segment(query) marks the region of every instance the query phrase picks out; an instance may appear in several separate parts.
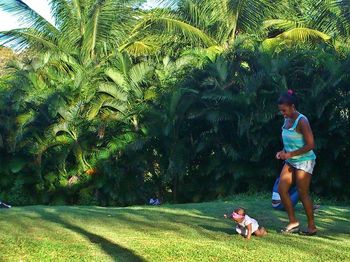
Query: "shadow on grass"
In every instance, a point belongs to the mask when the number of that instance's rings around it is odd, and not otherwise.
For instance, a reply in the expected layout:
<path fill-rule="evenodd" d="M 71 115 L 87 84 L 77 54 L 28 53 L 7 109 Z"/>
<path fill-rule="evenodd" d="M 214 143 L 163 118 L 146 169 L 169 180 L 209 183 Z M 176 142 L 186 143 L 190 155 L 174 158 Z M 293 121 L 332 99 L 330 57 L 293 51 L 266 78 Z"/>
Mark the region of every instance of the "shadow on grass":
<path fill-rule="evenodd" d="M 90 232 L 81 227 L 72 224 L 60 218 L 57 214 L 53 214 L 46 211 L 42 209 L 43 210 L 36 210 L 37 213 L 41 215 L 41 219 L 55 223 L 83 236 L 87 238 L 92 244 L 96 244 L 107 254 L 114 259 L 118 259 L 118 261 L 133 261 L 137 262 L 146 261 L 146 260 L 133 252 L 133 251 L 119 245 L 103 237 L 96 234 Z"/>
<path fill-rule="evenodd" d="M 80 207 L 53 207 L 54 213 L 39 208 L 34 211 L 41 215 L 42 219 L 56 223 L 89 239 L 91 243 L 99 244 L 102 250 L 113 258 L 130 261 L 145 261 L 132 251 L 118 245 L 103 237 L 87 231 L 84 225 L 73 225 L 59 216 L 71 216 L 79 219 L 89 217 L 89 223 L 96 220 L 101 224 L 110 225 L 111 230 L 126 228 L 135 231 L 135 236 L 146 235 L 154 238 L 161 237 L 164 232 L 172 232 L 181 238 L 185 238 L 189 235 L 193 237 L 204 237 L 209 240 L 222 241 L 231 240 L 231 235 L 235 235 L 234 225 L 231 221 L 223 219 L 222 214 L 234 208 L 238 203 L 218 202 L 214 204 L 198 204 L 155 207 L 116 208 Z M 276 234 L 270 234 L 261 242 L 272 247 L 277 246 L 283 250 L 295 249 L 307 254 L 313 249 L 335 254 L 346 260 L 346 256 L 332 250 L 343 250 L 341 240 L 350 233 L 347 223 L 347 218 L 350 217 L 349 209 L 344 208 L 322 207 L 315 219 L 320 230 L 317 239 L 299 236 L 287 236 Z M 248 210 L 248 214 L 257 219 L 259 223 L 271 232 L 275 232 L 286 223 L 287 215 L 283 212 L 273 210 L 268 202 L 263 202 L 257 200 L 248 202 L 240 201 Z M 305 223 L 305 213 L 299 204 L 296 208 L 297 215 Z M 328 240 L 333 240 L 331 244 Z"/>
<path fill-rule="evenodd" d="M 216 226 L 201 224 L 198 226 L 208 231 L 210 231 L 218 233 L 223 233 L 228 235 L 232 235 L 236 234 L 236 232 L 233 226 L 231 227 Z"/>

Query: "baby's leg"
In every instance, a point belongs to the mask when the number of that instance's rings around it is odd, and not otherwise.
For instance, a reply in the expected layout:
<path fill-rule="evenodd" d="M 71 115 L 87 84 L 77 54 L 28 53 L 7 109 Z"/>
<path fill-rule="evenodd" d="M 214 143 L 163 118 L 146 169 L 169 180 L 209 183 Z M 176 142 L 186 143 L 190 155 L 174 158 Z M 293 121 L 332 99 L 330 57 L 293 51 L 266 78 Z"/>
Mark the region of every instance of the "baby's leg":
<path fill-rule="evenodd" d="M 254 233 L 255 236 L 261 237 L 266 235 L 267 233 L 266 229 L 263 227 L 259 227 L 258 230 L 257 229 Z"/>

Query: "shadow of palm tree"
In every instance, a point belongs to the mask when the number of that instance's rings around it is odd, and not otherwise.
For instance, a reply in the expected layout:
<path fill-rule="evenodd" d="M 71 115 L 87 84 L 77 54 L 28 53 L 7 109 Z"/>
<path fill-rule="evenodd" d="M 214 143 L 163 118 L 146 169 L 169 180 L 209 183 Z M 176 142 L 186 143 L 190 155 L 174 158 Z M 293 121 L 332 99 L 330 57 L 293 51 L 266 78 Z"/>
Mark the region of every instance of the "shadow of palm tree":
<path fill-rule="evenodd" d="M 118 261 L 124 261 L 141 262 L 146 261 L 145 259 L 136 254 L 131 250 L 121 246 L 99 235 L 90 232 L 81 227 L 70 223 L 60 218 L 57 214 L 52 214 L 42 209 L 35 211 L 40 215 L 43 220 L 47 220 L 65 227 L 65 228 L 77 233 L 87 238 L 92 244 L 99 245 L 100 248 L 113 259 L 118 259 Z"/>
<path fill-rule="evenodd" d="M 236 233 L 233 226 L 231 227 L 221 227 L 209 225 L 201 224 L 198 226 L 208 231 L 210 231 L 222 233 L 229 235 L 233 235 L 236 234 Z"/>

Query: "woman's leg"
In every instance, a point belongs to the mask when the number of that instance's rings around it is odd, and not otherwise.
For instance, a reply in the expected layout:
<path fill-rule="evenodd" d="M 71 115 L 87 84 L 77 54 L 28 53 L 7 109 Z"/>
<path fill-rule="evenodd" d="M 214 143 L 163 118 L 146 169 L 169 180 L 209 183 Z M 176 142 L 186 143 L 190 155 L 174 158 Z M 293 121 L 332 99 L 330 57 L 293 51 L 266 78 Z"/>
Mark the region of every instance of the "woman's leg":
<path fill-rule="evenodd" d="M 279 195 L 280 193 L 281 200 L 288 215 L 289 219 L 289 223 L 286 227 L 287 230 L 291 229 L 299 225 L 299 223 L 295 216 L 293 205 L 289 195 L 289 190 L 291 186 L 293 183 L 293 175 L 294 169 L 290 166 L 287 164 L 285 164 L 282 170 L 280 175 L 280 179 L 278 189 Z"/>
<path fill-rule="evenodd" d="M 297 170 L 295 171 L 296 177 L 296 182 L 300 199 L 304 207 L 307 216 L 308 222 L 308 230 L 310 233 L 315 232 L 317 231 L 314 220 L 314 216 L 313 205 L 312 201 L 309 195 L 309 188 L 311 180 L 311 175 L 302 170 Z"/>

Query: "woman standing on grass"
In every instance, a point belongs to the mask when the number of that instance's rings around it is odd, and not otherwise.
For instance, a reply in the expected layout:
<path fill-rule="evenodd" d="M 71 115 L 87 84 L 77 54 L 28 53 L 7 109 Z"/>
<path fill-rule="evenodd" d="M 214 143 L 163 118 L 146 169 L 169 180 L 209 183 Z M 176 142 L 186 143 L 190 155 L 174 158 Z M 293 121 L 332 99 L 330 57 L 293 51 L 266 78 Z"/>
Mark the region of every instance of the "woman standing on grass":
<path fill-rule="evenodd" d="M 278 100 L 278 107 L 285 119 L 282 128 L 282 138 L 284 146 L 283 150 L 276 153 L 276 158 L 286 161 L 280 175 L 280 180 L 278 189 L 281 199 L 289 218 L 289 222 L 287 226 L 280 233 L 294 233 L 299 232 L 305 235 L 315 235 L 317 231 L 314 221 L 313 204 L 309 194 L 309 188 L 315 163 L 316 156 L 313 151 L 315 143 L 311 128 L 307 118 L 296 110 L 297 102 L 296 96 L 292 90 L 288 90 L 288 92 L 282 94 Z M 289 189 L 295 180 L 300 199 L 304 207 L 308 221 L 308 225 L 307 230 L 299 231 L 299 221 L 296 219 L 293 206 L 289 194 Z"/>

